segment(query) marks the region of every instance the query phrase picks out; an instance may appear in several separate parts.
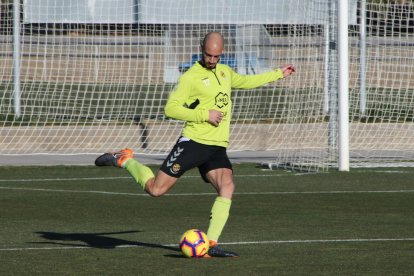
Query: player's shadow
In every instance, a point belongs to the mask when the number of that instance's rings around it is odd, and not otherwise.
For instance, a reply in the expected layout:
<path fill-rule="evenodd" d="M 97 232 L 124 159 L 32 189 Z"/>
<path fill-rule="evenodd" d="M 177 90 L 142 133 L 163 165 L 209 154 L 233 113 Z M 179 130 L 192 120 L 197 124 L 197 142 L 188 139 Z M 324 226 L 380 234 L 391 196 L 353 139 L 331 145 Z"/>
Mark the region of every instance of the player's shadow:
<path fill-rule="evenodd" d="M 118 247 L 136 247 L 159 248 L 177 252 L 181 251 L 177 247 L 159 244 L 133 241 L 117 238 L 106 236 L 109 235 L 114 235 L 141 232 L 139 231 L 124 231 L 120 232 L 113 232 L 91 233 L 68 233 L 46 232 L 34 232 L 44 239 L 49 240 L 45 242 L 30 242 L 33 243 L 50 244 L 66 246 L 81 247 L 91 248 L 108 249 L 114 249 Z"/>

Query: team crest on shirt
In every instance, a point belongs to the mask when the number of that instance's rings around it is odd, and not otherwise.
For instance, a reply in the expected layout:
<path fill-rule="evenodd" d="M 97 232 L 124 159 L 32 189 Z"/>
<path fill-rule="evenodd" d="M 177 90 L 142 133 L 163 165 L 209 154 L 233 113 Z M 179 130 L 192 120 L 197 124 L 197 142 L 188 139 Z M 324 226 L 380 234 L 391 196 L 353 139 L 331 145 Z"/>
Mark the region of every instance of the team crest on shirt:
<path fill-rule="evenodd" d="M 224 72 L 222 70 L 220 73 L 223 79 L 226 79 L 226 76 Z"/>
<path fill-rule="evenodd" d="M 177 163 L 173 164 L 173 165 L 170 170 L 172 172 L 170 173 L 176 174 L 180 171 L 181 167 L 181 165 Z"/>
<path fill-rule="evenodd" d="M 202 81 L 205 86 L 209 86 L 210 84 L 210 79 L 209 78 L 206 78 L 202 79 Z"/>

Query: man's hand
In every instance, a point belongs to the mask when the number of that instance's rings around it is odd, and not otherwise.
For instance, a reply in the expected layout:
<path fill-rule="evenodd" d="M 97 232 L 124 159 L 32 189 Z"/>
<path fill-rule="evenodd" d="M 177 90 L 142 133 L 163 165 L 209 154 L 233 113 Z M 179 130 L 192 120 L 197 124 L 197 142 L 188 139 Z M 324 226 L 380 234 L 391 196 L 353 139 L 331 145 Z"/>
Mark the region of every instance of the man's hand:
<path fill-rule="evenodd" d="M 221 111 L 215 110 L 209 110 L 209 119 L 208 121 L 212 124 L 217 127 L 223 118 L 223 113 Z"/>
<path fill-rule="evenodd" d="M 296 71 L 294 66 L 292 64 L 288 64 L 280 67 L 283 73 L 284 78 L 285 77 L 289 76 Z"/>

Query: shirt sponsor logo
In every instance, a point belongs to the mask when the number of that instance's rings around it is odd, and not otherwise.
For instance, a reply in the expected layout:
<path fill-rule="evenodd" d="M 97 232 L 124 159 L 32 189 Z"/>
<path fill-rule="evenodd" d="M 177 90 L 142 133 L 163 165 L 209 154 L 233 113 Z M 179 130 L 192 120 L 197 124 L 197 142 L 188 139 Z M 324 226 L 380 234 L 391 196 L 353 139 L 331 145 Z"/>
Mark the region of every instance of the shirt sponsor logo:
<path fill-rule="evenodd" d="M 225 93 L 221 92 L 217 94 L 215 98 L 215 105 L 220 108 L 222 108 L 228 105 L 229 103 L 229 97 L 227 93 Z"/>

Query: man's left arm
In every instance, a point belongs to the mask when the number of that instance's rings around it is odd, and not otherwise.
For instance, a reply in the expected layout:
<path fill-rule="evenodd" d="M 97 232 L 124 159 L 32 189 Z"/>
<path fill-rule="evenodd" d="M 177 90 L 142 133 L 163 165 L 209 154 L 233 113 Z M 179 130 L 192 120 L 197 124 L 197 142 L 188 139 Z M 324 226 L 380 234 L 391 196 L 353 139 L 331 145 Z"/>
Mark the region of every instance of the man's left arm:
<path fill-rule="evenodd" d="M 296 71 L 293 65 L 289 64 L 281 67 L 275 70 L 260 74 L 252 75 L 240 75 L 233 71 L 232 72 L 232 87 L 235 88 L 250 89 L 262 86 L 262 85 L 282 79 L 290 75 Z"/>

